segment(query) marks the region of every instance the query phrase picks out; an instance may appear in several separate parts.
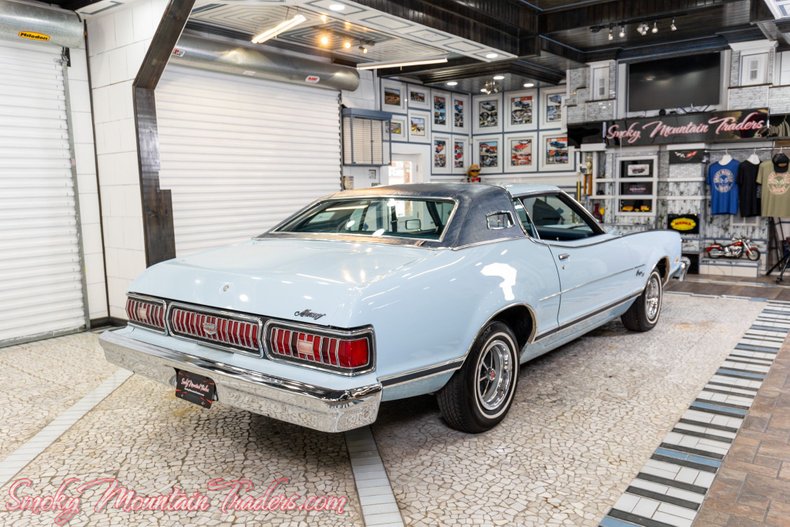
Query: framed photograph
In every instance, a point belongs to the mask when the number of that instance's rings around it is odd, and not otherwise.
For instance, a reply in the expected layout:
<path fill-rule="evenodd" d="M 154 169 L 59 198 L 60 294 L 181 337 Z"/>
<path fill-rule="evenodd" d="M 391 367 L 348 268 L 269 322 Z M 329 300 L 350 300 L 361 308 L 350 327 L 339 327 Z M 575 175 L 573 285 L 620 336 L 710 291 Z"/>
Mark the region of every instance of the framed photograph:
<path fill-rule="evenodd" d="M 450 95 L 451 104 L 452 118 L 452 128 L 453 132 L 462 133 L 468 133 L 469 127 L 469 96 L 453 93 Z"/>
<path fill-rule="evenodd" d="M 540 171 L 573 171 L 575 167 L 574 158 L 574 149 L 569 145 L 567 133 L 557 132 L 540 133 Z"/>
<path fill-rule="evenodd" d="M 635 163 L 631 164 L 628 164 L 626 168 L 626 175 L 629 177 L 651 177 L 651 165 L 648 163 Z"/>
<path fill-rule="evenodd" d="M 503 143 L 501 134 L 474 136 L 474 162 L 479 164 L 481 168 L 481 174 L 496 174 L 502 172 L 502 153 Z"/>
<path fill-rule="evenodd" d="M 406 113 L 406 85 L 400 82 L 382 79 L 381 84 L 381 105 L 382 111 L 387 111 L 401 114 Z"/>
<path fill-rule="evenodd" d="M 450 119 L 451 121 L 450 109 L 449 92 L 432 91 L 431 93 L 432 109 L 432 130 L 438 132 L 450 132 Z"/>
<path fill-rule="evenodd" d="M 408 118 L 405 116 L 393 116 L 390 121 L 390 141 L 397 142 L 404 142 L 408 141 L 408 126 L 407 128 Z"/>
<path fill-rule="evenodd" d="M 526 133 L 505 135 L 504 141 L 506 152 L 506 157 L 504 161 L 504 172 L 533 172 L 537 170 L 537 133 Z"/>
<path fill-rule="evenodd" d="M 408 108 L 413 109 L 423 109 L 427 110 L 430 109 L 430 90 L 427 88 L 420 87 L 413 85 L 407 85 Z"/>
<path fill-rule="evenodd" d="M 432 147 L 432 173 L 437 174 L 450 174 L 452 171 L 453 156 L 451 138 L 449 135 L 441 134 L 433 134 Z"/>
<path fill-rule="evenodd" d="M 564 87 L 557 88 L 543 89 L 540 92 L 541 105 L 540 110 L 540 128 L 552 128 L 565 129 L 565 116 L 564 101 L 566 90 Z"/>
<path fill-rule="evenodd" d="M 465 174 L 468 167 L 471 163 L 469 162 L 468 141 L 467 137 L 457 136 L 453 136 L 452 141 L 453 150 L 452 159 L 452 165 L 451 172 L 454 174 Z"/>
<path fill-rule="evenodd" d="M 473 124 L 473 133 L 477 134 L 482 133 L 497 133 L 502 131 L 501 106 L 502 98 L 500 94 L 495 95 L 477 96 L 473 96 L 473 107 L 474 111 Z"/>
<path fill-rule="evenodd" d="M 431 139 L 431 114 L 429 111 L 415 110 L 410 110 L 408 114 L 408 138 L 410 142 L 430 143 Z"/>
<path fill-rule="evenodd" d="M 506 95 L 505 106 L 506 104 L 506 114 L 504 122 L 505 132 L 532 130 L 536 130 L 538 125 L 537 116 L 537 90 L 524 90 L 526 91 L 508 92 Z"/>

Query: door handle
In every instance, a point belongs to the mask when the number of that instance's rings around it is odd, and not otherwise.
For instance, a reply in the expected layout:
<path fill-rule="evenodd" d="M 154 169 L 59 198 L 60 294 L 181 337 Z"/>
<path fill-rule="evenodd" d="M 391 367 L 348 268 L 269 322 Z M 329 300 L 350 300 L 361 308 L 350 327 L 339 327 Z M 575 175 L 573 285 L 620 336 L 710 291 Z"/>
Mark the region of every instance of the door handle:
<path fill-rule="evenodd" d="M 566 260 L 570 258 L 570 254 L 566 253 L 563 253 L 558 255 L 559 260 Z"/>

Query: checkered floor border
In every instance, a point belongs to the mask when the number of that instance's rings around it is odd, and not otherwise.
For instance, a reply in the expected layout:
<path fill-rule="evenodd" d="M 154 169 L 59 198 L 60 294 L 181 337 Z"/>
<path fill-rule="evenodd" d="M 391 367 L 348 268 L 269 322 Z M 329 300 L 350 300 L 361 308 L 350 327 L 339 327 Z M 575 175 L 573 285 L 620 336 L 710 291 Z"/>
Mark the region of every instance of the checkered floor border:
<path fill-rule="evenodd" d="M 778 352 L 790 330 L 790 302 L 769 301 L 721 366 L 651 456 L 620 498 L 600 522 L 600 527 L 690 527 L 695 518 L 709 488 Z"/>

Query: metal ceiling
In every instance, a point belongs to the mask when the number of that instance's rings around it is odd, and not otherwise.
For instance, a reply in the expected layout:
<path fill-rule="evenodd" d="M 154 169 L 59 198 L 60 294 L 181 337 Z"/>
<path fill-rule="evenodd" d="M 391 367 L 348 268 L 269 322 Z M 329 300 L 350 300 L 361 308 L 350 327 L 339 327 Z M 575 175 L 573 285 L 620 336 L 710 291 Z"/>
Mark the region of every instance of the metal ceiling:
<path fill-rule="evenodd" d="M 425 57 L 447 56 L 448 64 L 408 67 L 379 70 L 379 75 L 407 77 L 429 84 L 440 85 L 452 79 L 459 82 L 456 88 L 475 93 L 495 74 L 505 74 L 504 89 L 517 88 L 525 82 L 556 84 L 562 80 L 566 69 L 597 60 L 641 60 L 656 56 L 671 56 L 726 48 L 732 42 L 765 38 L 784 38 L 763 0 L 355 0 L 197 0 L 188 27 L 243 40 L 299 12 L 309 18 L 305 23 L 265 44 L 321 55 L 341 63 L 353 65 L 361 62 L 408 60 Z M 61 6 L 84 12 L 119 3 L 111 0 L 60 0 Z M 659 30 L 640 35 L 635 29 L 641 22 Z M 318 39 L 327 33 L 332 37 L 330 45 L 321 45 Z M 330 4 L 343 4 L 343 11 L 331 11 Z M 669 29 L 673 19 L 677 30 Z M 622 26 L 625 37 L 618 36 Z M 614 37 L 608 38 L 610 26 Z M 496 52 L 497 58 L 486 58 Z"/>

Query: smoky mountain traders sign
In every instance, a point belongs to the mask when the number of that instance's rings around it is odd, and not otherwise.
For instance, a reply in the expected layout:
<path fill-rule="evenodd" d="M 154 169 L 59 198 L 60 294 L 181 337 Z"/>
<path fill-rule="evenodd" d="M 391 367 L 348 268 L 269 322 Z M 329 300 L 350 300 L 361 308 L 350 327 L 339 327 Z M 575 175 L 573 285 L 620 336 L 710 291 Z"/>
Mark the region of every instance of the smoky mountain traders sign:
<path fill-rule="evenodd" d="M 718 112 L 660 116 L 614 121 L 606 129 L 606 141 L 609 146 L 638 146 L 664 144 L 732 142 L 740 140 L 765 137 L 768 130 L 768 111 L 764 109 L 753 109 Z"/>

